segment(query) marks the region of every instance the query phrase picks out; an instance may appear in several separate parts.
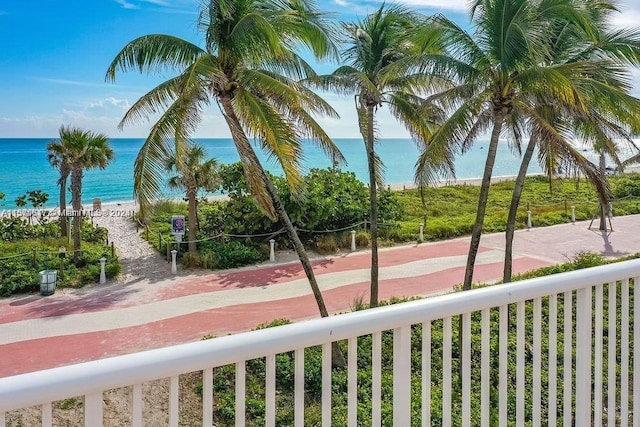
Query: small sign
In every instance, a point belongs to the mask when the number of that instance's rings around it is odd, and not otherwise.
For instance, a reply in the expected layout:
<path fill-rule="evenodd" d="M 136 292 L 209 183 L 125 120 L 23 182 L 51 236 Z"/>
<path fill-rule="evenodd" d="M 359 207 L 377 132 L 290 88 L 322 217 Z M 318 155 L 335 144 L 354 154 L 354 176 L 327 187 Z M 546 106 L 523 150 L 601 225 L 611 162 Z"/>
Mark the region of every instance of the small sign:
<path fill-rule="evenodd" d="M 182 215 L 174 215 L 171 220 L 172 226 L 172 233 L 175 235 L 184 235 L 185 233 L 185 217 Z"/>

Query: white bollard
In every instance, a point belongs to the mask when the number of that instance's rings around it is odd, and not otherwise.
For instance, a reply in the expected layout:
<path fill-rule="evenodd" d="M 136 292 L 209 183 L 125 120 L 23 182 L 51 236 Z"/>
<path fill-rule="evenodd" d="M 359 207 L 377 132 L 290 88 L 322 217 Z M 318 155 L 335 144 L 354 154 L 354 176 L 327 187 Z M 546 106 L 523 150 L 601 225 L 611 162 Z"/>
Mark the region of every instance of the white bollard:
<path fill-rule="evenodd" d="M 609 218 L 613 217 L 613 208 L 612 203 L 609 203 L 608 206 L 608 214 Z"/>
<path fill-rule="evenodd" d="M 103 257 L 99 259 L 100 263 L 101 270 L 100 273 L 99 283 L 102 284 L 106 283 L 106 278 L 105 267 L 106 259 L 107 258 Z"/>
<path fill-rule="evenodd" d="M 531 211 L 527 211 L 527 217 L 528 215 L 527 222 L 527 227 L 528 229 L 532 228 Z"/>
<path fill-rule="evenodd" d="M 273 262 L 275 261 L 275 241 L 274 239 L 270 239 L 269 241 L 270 245 L 270 261 Z"/>
<path fill-rule="evenodd" d="M 420 242 L 424 241 L 424 224 L 420 224 L 419 237 Z"/>
<path fill-rule="evenodd" d="M 171 262 L 171 273 L 173 274 L 177 274 L 177 267 L 176 262 L 177 250 L 173 249 L 175 250 L 171 250 L 172 261 Z"/>
<path fill-rule="evenodd" d="M 357 231 L 353 230 L 351 232 L 351 251 L 354 252 L 356 251 L 356 240 L 355 235 L 356 237 L 356 232 Z"/>
<path fill-rule="evenodd" d="M 571 222 L 574 223 L 575 223 L 576 219 L 575 214 L 575 206 L 571 206 Z"/>

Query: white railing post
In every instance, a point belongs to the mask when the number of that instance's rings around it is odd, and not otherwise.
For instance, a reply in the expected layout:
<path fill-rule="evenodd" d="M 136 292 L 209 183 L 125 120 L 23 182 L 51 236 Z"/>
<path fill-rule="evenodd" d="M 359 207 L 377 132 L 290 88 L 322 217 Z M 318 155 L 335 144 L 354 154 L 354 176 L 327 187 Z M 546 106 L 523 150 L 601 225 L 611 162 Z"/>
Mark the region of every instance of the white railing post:
<path fill-rule="evenodd" d="M 143 425 L 142 410 L 143 412 L 142 391 L 142 384 L 134 384 L 132 392 L 132 427 L 142 427 Z"/>
<path fill-rule="evenodd" d="M 294 423 L 295 427 L 304 427 L 304 417 L 305 409 L 304 405 L 305 395 L 304 385 L 305 375 L 304 362 L 305 350 L 304 348 L 295 350 L 294 355 L 294 364 L 295 368 L 294 379 Z"/>
<path fill-rule="evenodd" d="M 395 426 L 409 426 L 411 419 L 411 326 L 394 329 L 393 354 L 393 417 Z"/>
<path fill-rule="evenodd" d="M 236 427 L 244 427 L 246 417 L 245 413 L 246 399 L 246 363 L 244 360 L 236 362 L 235 369 L 236 369 L 235 388 L 235 423 Z"/>
<path fill-rule="evenodd" d="M 576 301 L 576 376 L 575 422 L 575 426 L 588 426 L 591 422 L 591 387 L 592 349 L 592 287 L 577 290 Z"/>
<path fill-rule="evenodd" d="M 528 229 L 532 228 L 532 222 L 531 215 L 531 211 L 527 211 L 527 227 Z"/>
<path fill-rule="evenodd" d="M 85 427 L 97 427 L 103 425 L 103 397 L 102 392 L 97 392 L 99 393 L 89 394 L 84 396 L 84 423 Z"/>
<path fill-rule="evenodd" d="M 424 224 L 420 224 L 419 237 L 419 241 L 422 242 L 424 241 Z"/>
<path fill-rule="evenodd" d="M 332 346 L 331 342 L 323 344 L 322 349 L 322 387 L 321 395 L 322 427 L 331 427 L 332 423 Z"/>
<path fill-rule="evenodd" d="M 354 252 L 356 251 L 356 232 L 355 230 L 351 230 L 351 251 Z"/>
<path fill-rule="evenodd" d="M 208 368 L 203 371 L 202 395 L 203 413 L 203 427 L 213 427 L 213 368 Z"/>
<path fill-rule="evenodd" d="M 173 376 L 170 378 L 169 395 L 169 427 L 178 427 L 179 423 L 179 376 Z"/>
<path fill-rule="evenodd" d="M 53 425 L 52 408 L 52 404 L 50 403 L 47 403 L 43 404 L 41 409 L 42 421 L 42 427 L 50 427 Z"/>

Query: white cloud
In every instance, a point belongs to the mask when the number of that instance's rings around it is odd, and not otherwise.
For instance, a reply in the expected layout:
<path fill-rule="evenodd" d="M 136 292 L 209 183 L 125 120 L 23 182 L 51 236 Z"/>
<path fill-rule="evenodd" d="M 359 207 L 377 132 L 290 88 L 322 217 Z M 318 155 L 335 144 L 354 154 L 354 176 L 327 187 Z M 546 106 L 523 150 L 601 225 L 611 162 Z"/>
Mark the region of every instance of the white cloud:
<path fill-rule="evenodd" d="M 140 8 L 136 5 L 127 1 L 128 0 L 115 0 L 116 2 L 122 6 L 122 8 L 127 9 L 137 9 Z"/>
<path fill-rule="evenodd" d="M 342 0 L 334 0 L 334 3 L 340 6 L 344 7 L 348 7 L 349 5 L 350 4 L 346 1 Z"/>

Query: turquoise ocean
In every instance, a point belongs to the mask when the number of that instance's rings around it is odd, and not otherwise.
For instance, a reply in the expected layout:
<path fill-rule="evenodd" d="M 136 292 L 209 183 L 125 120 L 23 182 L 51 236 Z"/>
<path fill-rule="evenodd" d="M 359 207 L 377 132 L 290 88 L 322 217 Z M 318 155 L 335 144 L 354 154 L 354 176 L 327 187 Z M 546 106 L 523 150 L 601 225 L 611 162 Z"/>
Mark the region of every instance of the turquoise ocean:
<path fill-rule="evenodd" d="M 53 207 L 58 203 L 57 172 L 47 161 L 46 144 L 55 138 L 26 139 L 0 139 L 0 192 L 5 193 L 4 209 L 15 208 L 14 199 L 30 190 L 42 190 L 48 193 L 50 198 L 47 207 Z M 133 164 L 144 139 L 119 139 L 110 140 L 116 159 L 104 170 L 86 170 L 83 182 L 83 204 L 90 204 L 95 197 L 105 202 L 133 201 Z M 382 139 L 377 147 L 377 151 L 385 166 L 385 184 L 409 184 L 413 182 L 418 150 L 411 139 Z M 362 182 L 367 182 L 368 178 L 364 146 L 361 139 L 334 139 L 348 163 L 340 168 L 346 171 L 353 171 Z M 477 178 L 482 176 L 488 141 L 480 141 L 469 152 L 455 160 L 457 179 Z M 215 157 L 220 163 L 233 163 L 239 159 L 231 139 L 194 139 L 195 142 L 206 147 L 208 157 Z M 520 163 L 518 155 L 511 152 L 506 144 L 500 144 L 493 176 L 516 175 Z M 308 142 L 304 148 L 303 170 L 330 167 L 331 162 L 320 149 Z M 261 159 L 268 170 L 280 175 L 280 169 L 262 155 Z M 539 165 L 532 163 L 529 169 L 530 174 L 540 172 Z M 162 197 L 175 197 L 178 195 L 165 188 Z"/>

